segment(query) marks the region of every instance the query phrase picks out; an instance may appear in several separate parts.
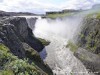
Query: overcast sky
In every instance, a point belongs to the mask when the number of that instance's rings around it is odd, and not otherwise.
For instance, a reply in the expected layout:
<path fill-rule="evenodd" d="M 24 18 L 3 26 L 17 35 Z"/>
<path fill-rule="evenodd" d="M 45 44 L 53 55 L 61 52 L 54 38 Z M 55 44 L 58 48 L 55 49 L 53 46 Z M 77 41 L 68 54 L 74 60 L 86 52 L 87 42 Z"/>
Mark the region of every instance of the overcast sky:
<path fill-rule="evenodd" d="M 0 10 L 8 11 L 12 11 L 21 12 L 19 11 L 27 12 L 40 13 L 44 13 L 46 11 L 53 11 L 54 10 L 55 11 L 65 9 L 78 9 L 82 8 L 83 9 L 87 9 L 92 7 L 92 5 L 100 3 L 100 0 L 0 0 Z"/>

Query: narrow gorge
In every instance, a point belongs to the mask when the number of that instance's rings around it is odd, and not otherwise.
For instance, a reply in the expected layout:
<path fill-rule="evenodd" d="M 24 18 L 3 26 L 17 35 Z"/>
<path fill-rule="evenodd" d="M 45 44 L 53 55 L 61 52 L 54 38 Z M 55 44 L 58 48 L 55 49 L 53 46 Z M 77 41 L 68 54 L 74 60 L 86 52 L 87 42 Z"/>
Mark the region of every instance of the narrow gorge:
<path fill-rule="evenodd" d="M 100 73 L 100 25 L 100 15 L 99 13 L 91 14 L 86 14 L 82 15 L 82 13 L 79 13 L 75 15 L 66 16 L 62 18 L 50 19 L 52 18 L 43 18 L 40 16 L 19 16 L 1 17 L 0 20 L 0 57 L 0 75 L 99 75 Z"/>

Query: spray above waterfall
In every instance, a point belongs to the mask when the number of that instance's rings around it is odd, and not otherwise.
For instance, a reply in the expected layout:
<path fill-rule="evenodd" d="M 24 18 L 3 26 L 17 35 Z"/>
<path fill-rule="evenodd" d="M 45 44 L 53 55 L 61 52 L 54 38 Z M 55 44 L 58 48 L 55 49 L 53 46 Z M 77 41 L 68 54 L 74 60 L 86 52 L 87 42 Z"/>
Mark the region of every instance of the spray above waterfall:
<path fill-rule="evenodd" d="M 78 16 L 74 16 L 70 17 L 67 17 L 63 19 L 54 19 L 56 20 L 48 19 L 41 19 L 37 20 L 36 24 L 35 25 L 36 29 L 35 27 L 34 33 L 37 32 L 41 31 L 47 33 L 49 33 L 49 35 L 56 36 L 54 35 L 61 37 L 69 39 L 73 39 L 72 38 L 75 33 L 75 32 L 79 31 L 77 29 L 82 19 L 83 18 L 79 18 Z"/>
<path fill-rule="evenodd" d="M 73 71 L 74 75 L 89 75 L 88 72 L 85 67 L 73 54 L 73 52 L 71 52 L 69 48 L 66 48 L 66 46 L 68 42 L 68 40 L 72 40 L 77 32 L 80 30 L 78 29 L 83 18 L 78 16 L 70 16 L 68 17 L 64 17 L 66 18 L 51 20 L 53 19 L 37 19 L 35 25 L 35 27 L 33 27 L 33 31 L 34 35 L 37 37 L 45 39 L 50 41 L 51 42 L 50 45 L 46 46 L 44 50 L 41 53 L 40 51 L 40 56 L 42 57 L 46 56 L 44 60 L 51 68 L 54 74 L 59 75 L 71 75 L 71 71 L 72 73 Z M 27 19 L 29 26 L 30 24 L 31 29 L 32 27 L 33 26 L 31 26 L 33 22 L 32 23 L 32 18 L 28 19 Z M 84 72 L 88 74 L 81 73 Z"/>

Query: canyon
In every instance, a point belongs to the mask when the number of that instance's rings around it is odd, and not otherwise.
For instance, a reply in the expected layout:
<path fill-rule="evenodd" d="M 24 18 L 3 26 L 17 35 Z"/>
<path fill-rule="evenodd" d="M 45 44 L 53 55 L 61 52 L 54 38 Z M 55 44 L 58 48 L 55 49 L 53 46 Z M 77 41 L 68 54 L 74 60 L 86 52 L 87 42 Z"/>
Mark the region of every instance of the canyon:
<path fill-rule="evenodd" d="M 60 18 L 59 17 L 55 19 L 45 18 L 40 17 L 42 16 L 14 16 L 0 17 L 0 57 L 0 63 L 1 63 L 0 67 L 0 71 L 1 75 L 4 74 L 9 73 L 9 75 L 17 75 L 23 73 L 21 74 L 28 75 L 99 75 L 100 73 L 100 29 L 99 31 L 100 25 L 100 17 L 99 13 L 95 13 L 91 14 L 86 13 L 85 15 L 82 15 L 83 13 L 84 12 L 73 15 L 71 15 Z M 49 41 L 49 44 L 45 45 L 44 45 L 42 41 L 38 40 L 40 39 L 38 38 L 45 39 L 45 42 Z M 16 65 L 20 64 L 19 67 Z M 27 69 L 28 67 L 29 69 L 29 70 Z"/>

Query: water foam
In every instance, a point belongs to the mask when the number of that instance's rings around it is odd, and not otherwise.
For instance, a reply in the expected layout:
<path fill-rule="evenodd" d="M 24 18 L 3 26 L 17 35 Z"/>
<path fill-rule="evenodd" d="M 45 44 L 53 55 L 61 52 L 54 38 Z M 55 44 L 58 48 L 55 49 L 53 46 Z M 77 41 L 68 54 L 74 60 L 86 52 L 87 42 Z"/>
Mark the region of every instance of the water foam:
<path fill-rule="evenodd" d="M 47 56 L 46 57 L 44 60 L 51 68 L 54 74 L 55 75 L 89 75 L 88 72 L 85 67 L 73 54 L 73 52 L 71 52 L 69 48 L 66 48 L 66 47 L 68 40 L 73 39 L 73 34 L 74 36 L 76 32 L 80 22 L 81 22 L 81 19 L 77 17 L 72 17 L 70 18 L 66 18 L 62 20 L 52 20 L 42 19 L 38 19 L 35 25 L 35 27 L 33 31 L 33 33 L 34 33 L 36 37 L 43 38 L 50 41 L 51 42 L 50 45 L 46 46 L 45 48 L 40 54 L 43 58 L 43 56 Z"/>

